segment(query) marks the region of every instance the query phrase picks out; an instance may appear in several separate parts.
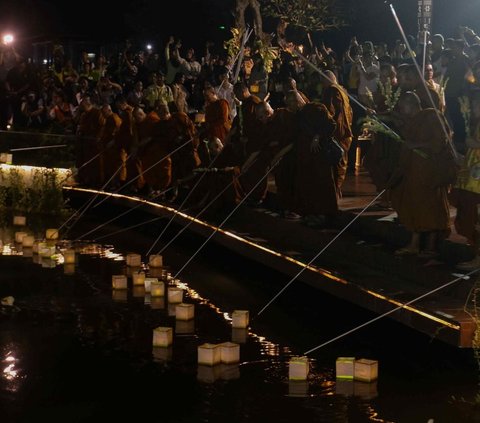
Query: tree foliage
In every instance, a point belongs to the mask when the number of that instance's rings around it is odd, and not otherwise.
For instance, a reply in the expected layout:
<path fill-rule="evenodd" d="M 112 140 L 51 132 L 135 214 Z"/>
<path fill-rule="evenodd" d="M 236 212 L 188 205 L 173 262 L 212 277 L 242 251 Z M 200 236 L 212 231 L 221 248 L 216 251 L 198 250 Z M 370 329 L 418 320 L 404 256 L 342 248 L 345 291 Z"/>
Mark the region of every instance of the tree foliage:
<path fill-rule="evenodd" d="M 290 25 L 303 28 L 308 32 L 315 32 L 326 31 L 332 29 L 336 29 L 346 25 L 345 19 L 341 11 L 337 0 L 261 0 L 262 5 L 262 9 L 265 15 L 281 19 Z"/>

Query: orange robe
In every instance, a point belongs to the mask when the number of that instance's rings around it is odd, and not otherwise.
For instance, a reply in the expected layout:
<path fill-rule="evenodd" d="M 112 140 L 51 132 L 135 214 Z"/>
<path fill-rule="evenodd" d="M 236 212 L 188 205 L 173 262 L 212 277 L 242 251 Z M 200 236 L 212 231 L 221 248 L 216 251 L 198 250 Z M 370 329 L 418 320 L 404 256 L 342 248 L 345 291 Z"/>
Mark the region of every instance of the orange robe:
<path fill-rule="evenodd" d="M 230 114 L 230 110 L 228 102 L 223 99 L 219 99 L 207 105 L 205 111 L 205 119 L 206 137 L 210 139 L 217 138 L 224 144 L 225 139 L 231 127 Z"/>
<path fill-rule="evenodd" d="M 102 152 L 100 156 L 100 177 L 102 185 L 106 183 L 112 176 L 121 164 L 120 155 L 120 150 L 115 147 L 115 145 L 107 147 L 109 143 L 113 141 L 120 127 L 122 122 L 118 114 L 114 113 L 105 119 L 105 124 L 100 138 L 101 148 Z"/>

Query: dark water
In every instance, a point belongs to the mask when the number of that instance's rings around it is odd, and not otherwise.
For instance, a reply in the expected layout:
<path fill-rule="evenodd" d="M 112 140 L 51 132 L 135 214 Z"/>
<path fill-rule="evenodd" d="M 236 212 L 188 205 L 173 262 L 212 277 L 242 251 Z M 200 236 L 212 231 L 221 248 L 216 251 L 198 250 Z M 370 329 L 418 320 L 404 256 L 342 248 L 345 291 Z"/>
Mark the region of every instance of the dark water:
<path fill-rule="evenodd" d="M 3 228 L 1 237 L 5 245 L 0 260 L 0 297 L 14 296 L 15 304 L 0 308 L 0 422 L 144 422 L 428 422 L 457 422 L 480 421 L 474 402 L 479 390 L 479 370 L 472 351 L 456 349 L 430 339 L 389 320 L 380 321 L 309 355 L 311 371 L 307 382 L 288 382 L 288 361 L 292 355 L 301 355 L 309 349 L 373 317 L 370 313 L 328 296 L 299 282 L 294 284 L 260 317 L 254 316 L 288 280 L 285 276 L 231 254 L 212 243 L 186 269 L 175 283 L 185 289 L 184 301 L 195 305 L 195 319 L 189 323 L 176 322 L 172 307 L 165 301 L 152 299 L 141 290 L 129 288 L 126 292 L 112 292 L 110 275 L 128 272 L 122 255 L 128 252 L 145 253 L 159 229 L 152 227 L 141 232 L 127 232 L 108 240 L 114 244 L 96 248 L 77 243 L 77 264 L 72 269 L 49 259 L 41 259 L 29 251 L 19 252 L 12 241 L 15 228 Z M 340 356 L 364 357 L 379 360 L 379 379 L 374 384 L 335 381 L 335 359 Z M 240 343 L 240 364 L 209 367 L 197 365 L 197 346 L 206 342 L 217 343 L 233 340 Z M 164 261 L 170 271 L 180 268 L 203 240 L 188 235 L 164 254 Z M 249 333 L 232 332 L 229 316 L 235 309 L 248 309 L 253 317 Z M 168 349 L 152 348 L 152 330 L 159 326 L 170 326 L 175 330 L 173 346 Z M 85 222 L 71 238 L 86 231 L 97 222 Z M 118 229 L 110 226 L 104 229 L 105 233 Z"/>

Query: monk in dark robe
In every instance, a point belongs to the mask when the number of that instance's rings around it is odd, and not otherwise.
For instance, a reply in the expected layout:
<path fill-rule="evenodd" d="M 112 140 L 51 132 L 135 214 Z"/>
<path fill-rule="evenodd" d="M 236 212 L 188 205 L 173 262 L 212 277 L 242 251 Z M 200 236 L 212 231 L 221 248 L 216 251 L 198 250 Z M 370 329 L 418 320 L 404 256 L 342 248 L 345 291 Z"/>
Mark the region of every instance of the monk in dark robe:
<path fill-rule="evenodd" d="M 305 217 L 310 215 L 327 217 L 334 217 L 338 212 L 336 185 L 333 168 L 322 148 L 323 143 L 334 134 L 336 126 L 335 122 L 325 105 L 313 102 L 305 105 L 297 114 L 298 131 L 295 148 L 296 159 L 295 196 L 295 206 L 294 211 Z"/>
<path fill-rule="evenodd" d="M 100 110 L 92 105 L 89 97 L 84 97 L 81 102 L 80 107 L 81 112 L 77 132 L 79 139 L 77 158 L 78 178 L 79 182 L 84 185 L 96 187 L 100 186 L 101 182 L 101 175 L 99 155 L 101 148 L 100 138 L 105 121 Z M 88 165 L 83 165 L 88 162 Z"/>
<path fill-rule="evenodd" d="M 205 105 L 205 137 L 208 139 L 219 138 L 223 144 L 231 127 L 230 114 L 230 107 L 227 100 L 219 98 L 214 87 L 208 87 L 204 89 Z"/>
<path fill-rule="evenodd" d="M 447 195 L 449 186 L 455 182 L 457 170 L 450 141 L 446 136 L 438 117 L 445 119 L 432 108 L 422 110 L 418 96 L 411 91 L 401 95 L 398 105 L 399 114 L 404 118 L 404 123 L 400 130 L 403 142 L 397 172 L 393 179 L 399 182 L 391 188 L 392 198 L 392 205 L 399 215 L 399 220 L 412 234 L 411 242 L 407 247 L 397 250 L 397 254 L 418 254 L 420 250 L 420 235 L 425 235 L 426 239 L 425 256 L 434 255 L 439 237 L 448 233 L 450 227 Z"/>
<path fill-rule="evenodd" d="M 102 114 L 105 120 L 105 124 L 104 124 L 100 139 L 101 149 L 102 152 L 99 157 L 100 163 L 100 178 L 102 187 L 121 165 L 120 153 L 119 149 L 117 152 L 114 142 L 115 137 L 121 125 L 121 119 L 118 114 L 113 112 L 110 105 L 107 104 L 102 107 Z"/>
<path fill-rule="evenodd" d="M 348 162 L 348 154 L 352 141 L 353 134 L 352 131 L 352 125 L 353 115 L 348 96 L 344 88 L 339 85 L 334 73 L 327 70 L 322 77 L 323 92 L 322 93 L 322 102 L 327 108 L 330 113 L 333 117 L 336 123 L 336 128 L 334 133 L 334 137 L 344 150 L 344 154 L 338 165 L 334 169 L 334 175 L 337 188 L 337 193 L 341 196 L 341 188 L 346 177 Z"/>

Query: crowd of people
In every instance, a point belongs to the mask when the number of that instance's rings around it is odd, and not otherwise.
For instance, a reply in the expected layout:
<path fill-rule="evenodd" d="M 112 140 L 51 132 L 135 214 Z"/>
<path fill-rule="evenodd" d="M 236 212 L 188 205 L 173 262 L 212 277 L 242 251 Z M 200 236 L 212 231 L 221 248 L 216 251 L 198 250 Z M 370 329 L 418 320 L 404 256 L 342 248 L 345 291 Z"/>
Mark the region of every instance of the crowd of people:
<path fill-rule="evenodd" d="M 184 49 L 178 40 L 170 36 L 162 53 L 137 51 L 129 41 L 123 51 L 108 58 L 99 56 L 93 61 L 85 51 L 75 67 L 60 45 L 56 46 L 51 64 L 36 67 L 10 47 L 0 51 L 0 129 L 53 132 L 77 137 L 77 181 L 83 185 L 113 189 L 127 189 L 157 200 L 173 202 L 188 199 L 185 206 L 192 209 L 229 210 L 240 201 L 256 205 L 263 203 L 267 195 L 269 174 L 273 175 L 277 205 L 283 218 L 302 219 L 309 224 L 328 225 L 335 221 L 346 175 L 351 166 L 351 145 L 359 135 L 368 135 L 373 140 L 363 162 L 384 202 L 398 213 L 398 221 L 412 233 L 411 242 L 395 253 L 433 256 L 450 229 L 449 204 L 457 208 L 456 228 L 477 253 L 480 246 L 477 210 L 480 199 L 480 39 L 470 28 L 462 28 L 456 39 L 427 34 L 398 41 L 391 48 L 385 43 L 360 42 L 354 37 L 341 56 L 328 46 L 301 46 L 283 40 L 273 50 L 275 57 L 269 67 L 262 52 L 248 45 L 241 49 L 240 59 L 212 52 L 212 44 L 208 42 L 200 59 L 192 48 Z M 466 269 L 480 265 L 478 253 L 473 261 L 458 266 Z"/>

